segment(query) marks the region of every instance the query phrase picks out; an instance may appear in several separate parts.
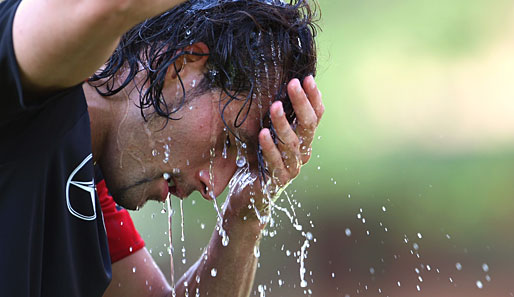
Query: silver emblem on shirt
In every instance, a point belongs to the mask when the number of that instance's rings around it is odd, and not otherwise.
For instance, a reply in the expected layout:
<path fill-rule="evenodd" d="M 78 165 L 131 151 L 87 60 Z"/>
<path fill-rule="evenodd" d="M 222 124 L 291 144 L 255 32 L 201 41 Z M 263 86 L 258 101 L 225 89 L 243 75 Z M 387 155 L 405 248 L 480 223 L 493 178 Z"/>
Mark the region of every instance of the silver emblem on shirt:
<path fill-rule="evenodd" d="M 97 216 L 96 213 L 95 186 L 94 177 L 89 180 L 79 180 L 79 173 L 84 166 L 92 159 L 92 154 L 90 154 L 73 170 L 68 179 L 66 185 L 66 201 L 68 209 L 72 215 L 80 219 L 88 221 L 95 220 Z M 72 205 L 81 205 L 80 210 Z"/>

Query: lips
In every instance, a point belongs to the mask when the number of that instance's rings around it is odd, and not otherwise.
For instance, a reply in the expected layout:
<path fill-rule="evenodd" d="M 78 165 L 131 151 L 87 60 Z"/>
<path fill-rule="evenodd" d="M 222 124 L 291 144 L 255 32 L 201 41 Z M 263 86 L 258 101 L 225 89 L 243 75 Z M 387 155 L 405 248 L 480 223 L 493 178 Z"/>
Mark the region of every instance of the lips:
<path fill-rule="evenodd" d="M 180 195 L 177 185 L 176 187 L 176 182 L 174 178 L 169 175 L 171 174 L 165 173 L 164 172 L 163 177 L 166 182 L 166 191 L 170 193 L 175 196 L 180 197 Z"/>
<path fill-rule="evenodd" d="M 160 184 L 161 193 L 159 199 L 160 202 L 164 202 L 167 198 L 170 191 L 169 190 L 168 182 L 166 180 L 162 180 L 158 183 Z"/>

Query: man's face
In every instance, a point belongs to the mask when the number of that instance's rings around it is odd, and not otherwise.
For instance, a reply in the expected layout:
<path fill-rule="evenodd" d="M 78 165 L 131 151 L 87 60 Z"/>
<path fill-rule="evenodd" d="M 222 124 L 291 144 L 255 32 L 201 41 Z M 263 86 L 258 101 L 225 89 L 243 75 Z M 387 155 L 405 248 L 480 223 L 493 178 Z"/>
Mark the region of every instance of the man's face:
<path fill-rule="evenodd" d="M 105 153 L 100 164 L 111 192 L 117 203 L 129 209 L 138 209 L 148 200 L 164 201 L 169 191 L 174 195 L 184 199 L 197 189 L 207 200 L 217 196 L 225 189 L 237 168 L 236 159 L 238 153 L 244 155 L 250 164 L 255 164 L 257 160 L 256 155 L 261 116 L 270 107 L 253 104 L 248 117 L 241 127 L 234 128 L 233 123 L 243 104 L 242 101 L 232 101 L 225 110 L 224 117 L 230 128 L 244 140 L 246 148 L 241 147 L 232 133 L 228 133 L 220 114 L 220 90 L 214 90 L 192 98 L 188 98 L 186 104 L 172 117 L 180 120 L 170 120 L 166 125 L 166 119 L 158 115 L 148 114 L 148 123 L 141 118 L 140 109 L 136 105 L 139 94 L 135 91 L 130 94 L 131 99 L 120 110 L 119 116 L 109 134 Z M 163 93 L 173 103 L 179 102 L 181 94 L 180 84 L 166 84 Z M 201 80 L 201 72 L 196 75 L 185 75 L 182 78 L 187 91 Z M 228 100 L 223 95 L 221 106 Z"/>

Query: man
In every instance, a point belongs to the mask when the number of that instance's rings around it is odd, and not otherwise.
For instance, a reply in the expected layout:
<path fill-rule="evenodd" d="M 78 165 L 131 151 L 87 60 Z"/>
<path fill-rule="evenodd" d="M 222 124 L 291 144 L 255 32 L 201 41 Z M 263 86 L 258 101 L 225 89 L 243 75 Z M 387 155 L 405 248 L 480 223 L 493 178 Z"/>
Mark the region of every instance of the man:
<path fill-rule="evenodd" d="M 189 1 L 131 0 L 46 1 L 27 0 L 0 2 L 0 67 L 3 108 L 0 112 L 0 130 L 2 142 L 0 149 L 0 223 L 5 244 L 0 247 L 2 262 L 0 270 L 2 292 L 11 296 L 159 296 L 172 295 L 172 290 L 144 247 L 110 264 L 100 203 L 94 189 L 94 162 L 101 168 L 105 181 L 117 205 L 136 210 L 149 200 L 164 201 L 170 193 L 183 199 L 197 189 L 207 200 L 216 200 L 232 178 L 230 193 L 221 215 L 219 230 L 215 230 L 204 255 L 176 285 L 177 296 L 193 294 L 212 296 L 247 296 L 250 292 L 257 261 L 252 252 L 267 221 L 259 219 L 266 215 L 273 200 L 299 172 L 301 165 L 308 161 L 314 132 L 324 111 L 321 96 L 310 74 L 315 72 L 314 31 L 310 6 L 302 1 L 288 5 L 277 0 L 233 1 L 203 0 Z M 88 82 L 80 83 L 94 73 Z"/>

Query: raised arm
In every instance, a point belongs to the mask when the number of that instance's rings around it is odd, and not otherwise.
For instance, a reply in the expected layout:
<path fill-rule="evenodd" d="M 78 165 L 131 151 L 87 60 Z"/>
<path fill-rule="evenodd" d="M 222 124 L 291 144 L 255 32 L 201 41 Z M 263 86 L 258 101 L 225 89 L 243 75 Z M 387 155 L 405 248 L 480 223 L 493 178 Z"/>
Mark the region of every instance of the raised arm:
<path fill-rule="evenodd" d="M 49 0 L 45 1 L 35 0 L 25 0 L 20 3 L 15 16 L 13 27 L 13 40 L 16 58 L 19 65 L 23 83 L 26 88 L 33 91 L 52 90 L 69 87 L 81 82 L 102 66 L 114 50 L 122 34 L 141 21 L 158 14 L 184 1 L 185 0 Z"/>

